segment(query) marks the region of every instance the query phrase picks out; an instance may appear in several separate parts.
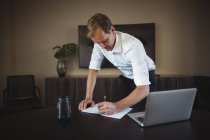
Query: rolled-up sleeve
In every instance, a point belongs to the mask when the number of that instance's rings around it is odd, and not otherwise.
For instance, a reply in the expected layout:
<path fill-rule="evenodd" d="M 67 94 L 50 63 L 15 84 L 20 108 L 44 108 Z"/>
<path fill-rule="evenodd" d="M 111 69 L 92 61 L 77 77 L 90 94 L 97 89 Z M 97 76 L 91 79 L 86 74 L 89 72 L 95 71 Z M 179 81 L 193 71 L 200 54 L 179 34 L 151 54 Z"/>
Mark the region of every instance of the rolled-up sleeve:
<path fill-rule="evenodd" d="M 132 45 L 134 45 L 127 53 L 127 55 L 130 60 L 132 66 L 133 72 L 133 78 L 136 85 L 137 86 L 148 85 L 150 84 L 149 77 L 148 67 L 147 60 L 147 56 L 145 51 L 143 47 L 143 44 L 140 42 L 136 42 Z"/>
<path fill-rule="evenodd" d="M 97 44 L 94 44 L 94 47 L 92 53 L 90 62 L 89 67 L 89 69 L 100 70 L 102 61 L 104 57 L 104 56 L 99 47 L 101 47 Z"/>

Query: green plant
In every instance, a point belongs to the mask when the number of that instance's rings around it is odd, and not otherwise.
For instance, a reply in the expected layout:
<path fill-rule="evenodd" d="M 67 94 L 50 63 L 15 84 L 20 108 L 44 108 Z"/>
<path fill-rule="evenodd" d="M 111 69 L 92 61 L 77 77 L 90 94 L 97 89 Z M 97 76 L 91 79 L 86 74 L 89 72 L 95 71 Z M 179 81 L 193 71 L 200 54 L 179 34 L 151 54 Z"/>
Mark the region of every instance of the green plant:
<path fill-rule="evenodd" d="M 59 45 L 55 45 L 57 46 L 53 47 L 53 49 L 55 52 L 54 57 L 58 59 L 63 58 L 70 56 L 76 52 L 76 44 L 72 43 L 69 43 L 65 44 L 61 46 Z"/>

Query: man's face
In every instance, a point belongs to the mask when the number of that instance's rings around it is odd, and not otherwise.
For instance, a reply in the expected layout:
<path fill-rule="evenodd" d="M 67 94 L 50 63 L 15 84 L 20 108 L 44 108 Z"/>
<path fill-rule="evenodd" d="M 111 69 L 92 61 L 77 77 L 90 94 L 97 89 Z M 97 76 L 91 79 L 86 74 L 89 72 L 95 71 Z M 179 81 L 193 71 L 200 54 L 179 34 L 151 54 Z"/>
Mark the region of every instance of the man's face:
<path fill-rule="evenodd" d="M 98 43 L 100 46 L 101 47 L 104 49 L 108 50 L 106 51 L 111 51 L 113 49 L 115 42 L 115 30 L 113 26 L 110 30 L 110 33 L 106 33 L 100 28 L 97 29 L 95 33 L 91 38 L 90 36 L 91 40 L 95 43 Z"/>

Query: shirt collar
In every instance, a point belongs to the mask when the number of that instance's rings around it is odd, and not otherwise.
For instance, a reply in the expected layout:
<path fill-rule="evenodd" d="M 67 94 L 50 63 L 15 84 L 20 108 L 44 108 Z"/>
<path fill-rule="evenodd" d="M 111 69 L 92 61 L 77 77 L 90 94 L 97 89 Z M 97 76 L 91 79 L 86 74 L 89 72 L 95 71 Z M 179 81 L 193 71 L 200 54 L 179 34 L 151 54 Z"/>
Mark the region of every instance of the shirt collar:
<path fill-rule="evenodd" d="M 120 34 L 117 30 L 115 33 L 116 35 L 116 39 L 114 47 L 112 51 L 110 52 L 114 53 L 117 52 L 115 53 L 120 52 L 118 53 L 122 52 L 122 43 Z"/>

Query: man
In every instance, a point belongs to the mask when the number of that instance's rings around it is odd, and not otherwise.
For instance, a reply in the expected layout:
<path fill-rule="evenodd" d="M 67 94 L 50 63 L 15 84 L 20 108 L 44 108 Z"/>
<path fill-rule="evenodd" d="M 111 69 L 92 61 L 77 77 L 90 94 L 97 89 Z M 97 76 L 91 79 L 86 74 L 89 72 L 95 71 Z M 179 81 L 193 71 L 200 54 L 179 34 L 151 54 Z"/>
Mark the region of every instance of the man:
<path fill-rule="evenodd" d="M 94 42 L 94 46 L 89 67 L 88 77 L 87 80 L 86 95 L 85 99 L 81 101 L 78 107 L 79 111 L 85 109 L 89 105 L 95 105 L 94 101 L 92 100 L 94 87 L 96 82 L 97 74 L 100 69 L 103 58 L 105 57 L 115 66 L 122 72 L 122 76 L 119 77 L 120 81 L 117 92 L 117 102 L 109 102 L 105 101 L 98 103 L 99 112 L 103 114 L 110 115 L 116 113 L 124 109 L 132 106 L 143 100 L 143 99 L 149 95 L 150 90 L 149 85 L 151 84 L 149 80 L 149 72 L 154 73 L 155 66 L 153 61 L 148 57 L 141 41 L 134 37 L 128 34 L 116 31 L 110 19 L 106 15 L 98 13 L 93 16 L 89 19 L 87 24 L 88 32 L 87 36 Z"/>

